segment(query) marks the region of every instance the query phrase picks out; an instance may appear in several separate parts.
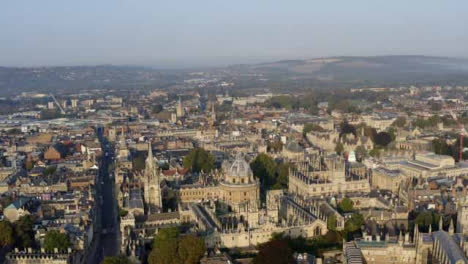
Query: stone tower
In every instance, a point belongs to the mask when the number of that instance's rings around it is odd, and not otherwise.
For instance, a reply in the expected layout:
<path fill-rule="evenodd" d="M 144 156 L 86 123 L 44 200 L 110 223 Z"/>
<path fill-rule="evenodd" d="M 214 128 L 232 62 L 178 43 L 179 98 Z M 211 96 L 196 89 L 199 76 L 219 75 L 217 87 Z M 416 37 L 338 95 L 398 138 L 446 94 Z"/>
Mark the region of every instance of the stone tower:
<path fill-rule="evenodd" d="M 177 104 L 176 111 L 177 117 L 183 117 L 185 113 L 184 114 L 184 109 L 180 98 L 180 96 Z"/>
<path fill-rule="evenodd" d="M 127 147 L 125 132 L 123 126 L 121 129 L 121 133 L 119 139 L 119 147 L 118 158 L 121 159 L 128 159 L 129 153 L 129 151 Z"/>
<path fill-rule="evenodd" d="M 468 235 L 468 202 L 467 197 L 460 198 L 461 201 L 459 202 L 457 210 L 457 223 L 456 228 L 457 233 L 461 233 L 464 235 Z"/>
<path fill-rule="evenodd" d="M 146 203 L 147 204 L 149 213 L 153 213 L 157 212 L 162 211 L 162 201 L 160 185 L 160 177 L 158 168 L 155 165 L 155 161 L 153 157 L 151 143 L 148 143 L 148 156 L 145 163 L 145 168 L 143 176 L 144 188 L 144 195 Z"/>

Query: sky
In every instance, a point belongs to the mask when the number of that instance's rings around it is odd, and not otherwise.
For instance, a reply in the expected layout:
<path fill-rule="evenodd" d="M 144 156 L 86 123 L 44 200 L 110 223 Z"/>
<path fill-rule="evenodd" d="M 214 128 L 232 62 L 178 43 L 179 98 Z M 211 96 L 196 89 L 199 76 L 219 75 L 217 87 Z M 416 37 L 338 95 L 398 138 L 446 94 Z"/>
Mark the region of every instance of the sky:
<path fill-rule="evenodd" d="M 468 57 L 468 0 L 303 0 L 237 0 L 233 1 L 219 0 L 91 0 L 6 0 L 0 2 L 0 66 L 53 66 L 110 64 L 119 65 L 140 65 L 164 68 L 178 68 L 198 66 L 218 66 L 232 64 L 265 62 L 282 59 L 303 59 L 332 56 L 421 55 L 460 57 Z"/>

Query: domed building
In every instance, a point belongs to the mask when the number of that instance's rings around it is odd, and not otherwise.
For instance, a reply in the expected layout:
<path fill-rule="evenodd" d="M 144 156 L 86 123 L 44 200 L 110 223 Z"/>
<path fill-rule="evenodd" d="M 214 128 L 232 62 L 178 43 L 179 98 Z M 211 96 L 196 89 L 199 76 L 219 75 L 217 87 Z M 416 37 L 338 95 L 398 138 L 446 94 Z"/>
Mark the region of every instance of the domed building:
<path fill-rule="evenodd" d="M 239 153 L 229 167 L 226 163 L 224 168 L 228 167 L 224 174 L 224 178 L 220 182 L 218 187 L 220 191 L 222 201 L 228 205 L 231 206 L 234 211 L 255 210 L 259 208 L 259 181 L 254 178 L 253 173 L 249 165 L 241 154 Z"/>
<path fill-rule="evenodd" d="M 224 161 L 222 165 L 222 172 L 214 178 L 219 179 L 214 182 L 209 183 L 182 185 L 179 190 L 179 198 L 182 203 L 199 202 L 211 200 L 220 202 L 235 212 L 257 211 L 260 206 L 259 185 L 259 181 L 255 179 L 248 163 L 244 158 L 240 152 L 232 162 Z"/>

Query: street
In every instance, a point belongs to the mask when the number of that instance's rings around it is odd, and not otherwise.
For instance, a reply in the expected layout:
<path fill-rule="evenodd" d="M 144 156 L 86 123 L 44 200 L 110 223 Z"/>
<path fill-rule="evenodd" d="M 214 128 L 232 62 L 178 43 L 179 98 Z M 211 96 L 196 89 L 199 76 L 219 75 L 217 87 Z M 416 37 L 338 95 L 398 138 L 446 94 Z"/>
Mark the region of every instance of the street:
<path fill-rule="evenodd" d="M 119 254 L 119 231 L 118 216 L 116 200 L 114 196 L 114 178 L 109 176 L 108 168 L 113 161 L 114 152 L 112 148 L 108 143 L 106 138 L 103 135 L 104 128 L 100 127 L 97 129 L 97 133 L 103 153 L 99 169 L 98 180 L 98 185 L 96 190 L 99 198 L 98 205 L 98 218 L 100 217 L 101 222 L 98 226 L 97 239 L 96 251 L 93 258 L 93 263 L 100 263 L 105 256 L 114 256 Z"/>

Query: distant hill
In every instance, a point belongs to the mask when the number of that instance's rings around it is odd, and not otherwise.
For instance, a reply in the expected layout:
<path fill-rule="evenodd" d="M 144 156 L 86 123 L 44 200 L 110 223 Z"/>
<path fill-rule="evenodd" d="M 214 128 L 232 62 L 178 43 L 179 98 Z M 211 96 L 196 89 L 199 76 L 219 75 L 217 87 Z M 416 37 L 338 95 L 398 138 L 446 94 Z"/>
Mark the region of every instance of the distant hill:
<path fill-rule="evenodd" d="M 258 87 L 268 88 L 278 91 L 293 91 L 299 89 L 319 88 L 324 89 L 381 86 L 424 85 L 468 85 L 468 59 L 443 57 L 415 56 L 380 56 L 366 57 L 350 56 L 321 58 L 298 60 L 285 60 L 268 63 L 245 65 L 234 65 L 228 68 L 239 75 L 261 75 L 266 80 L 263 84 L 258 82 L 254 84 Z"/>
<path fill-rule="evenodd" d="M 115 89 L 122 88 L 141 87 L 146 85 L 150 85 L 156 82 L 163 84 L 167 80 L 173 77 L 168 73 L 163 74 L 159 71 L 150 68 L 142 67 L 101 65 L 99 66 L 90 66 L 36 67 L 19 68 L 15 67 L 0 67 L 0 90 L 3 96 L 17 94 L 21 92 L 35 91 L 36 92 L 52 92 L 56 91 L 67 92 L 75 92 L 79 91 L 106 88 L 110 88 Z"/>
<path fill-rule="evenodd" d="M 256 64 L 234 65 L 228 67 L 211 69 L 203 69 L 204 72 L 212 71 L 237 84 L 236 88 L 240 89 L 262 87 L 282 90 L 287 89 L 292 90 L 305 87 L 314 88 L 352 87 L 381 85 L 436 84 L 468 85 L 468 59 L 441 57 L 417 56 L 380 56 L 370 57 L 345 56 L 341 57 L 320 58 L 301 60 L 285 60 L 268 63 Z M 144 67 L 114 66 L 103 65 L 103 66 L 47 67 L 24 68 L 0 67 L 0 91 L 3 96 L 11 95 L 26 91 L 47 92 L 59 91 L 64 92 L 74 92 L 99 88 L 128 89 L 147 87 L 156 87 L 161 88 L 183 83 L 184 78 L 194 78 L 187 75 L 188 71 L 165 71 Z"/>
<path fill-rule="evenodd" d="M 412 80 L 416 81 L 420 78 L 427 78 L 435 80 L 440 79 L 446 79 L 451 76 L 463 76 L 468 77 L 468 59 L 441 57 L 415 56 L 386 56 L 364 57 L 353 57 L 340 57 L 320 58 L 305 60 L 287 60 L 275 62 L 244 66 L 246 70 L 252 70 L 267 73 L 276 72 L 280 72 L 324 80 L 353 81 L 360 80 L 366 80 L 383 82 L 388 81 L 405 81 Z"/>

